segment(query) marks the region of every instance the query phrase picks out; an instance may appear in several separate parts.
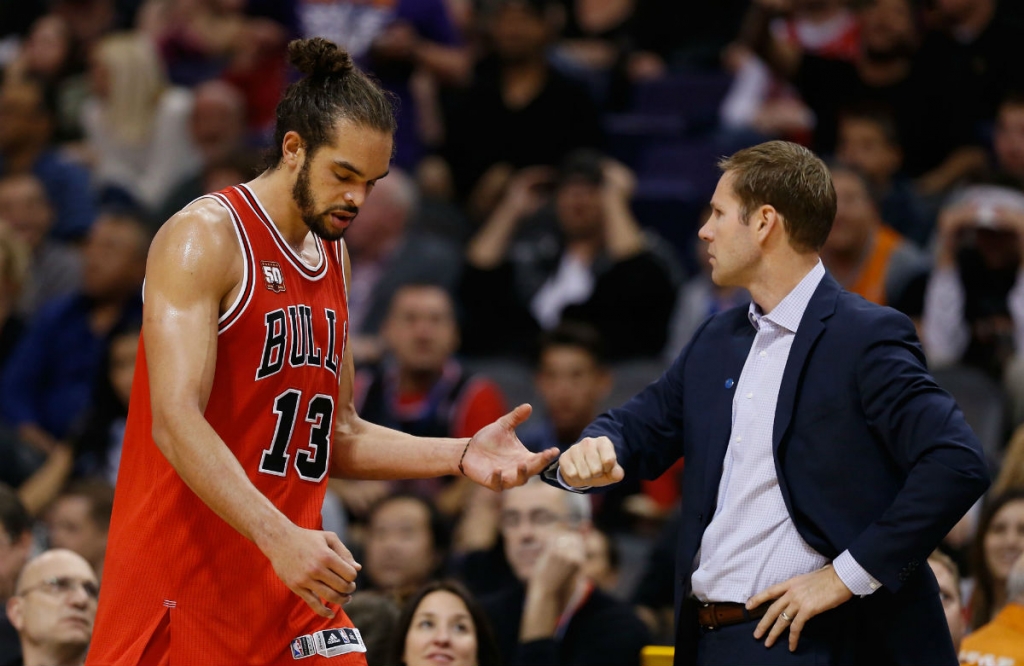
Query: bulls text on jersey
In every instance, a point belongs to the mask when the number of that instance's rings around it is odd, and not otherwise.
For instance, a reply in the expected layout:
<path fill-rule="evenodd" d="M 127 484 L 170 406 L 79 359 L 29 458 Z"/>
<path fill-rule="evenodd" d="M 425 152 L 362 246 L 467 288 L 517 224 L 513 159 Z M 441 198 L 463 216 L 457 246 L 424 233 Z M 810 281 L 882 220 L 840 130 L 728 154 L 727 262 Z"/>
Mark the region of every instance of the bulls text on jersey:
<path fill-rule="evenodd" d="M 312 309 L 305 305 L 299 304 L 277 309 L 269 312 L 265 315 L 266 332 L 261 361 L 255 379 L 260 380 L 271 376 L 279 372 L 284 368 L 286 360 L 289 366 L 295 368 L 304 366 L 323 367 L 337 376 L 339 357 L 336 352 L 337 336 L 337 313 L 332 309 L 324 308 L 324 316 L 327 322 L 328 337 L 326 350 L 322 351 L 314 337 L 313 314 Z M 342 350 L 345 342 L 343 338 Z"/>

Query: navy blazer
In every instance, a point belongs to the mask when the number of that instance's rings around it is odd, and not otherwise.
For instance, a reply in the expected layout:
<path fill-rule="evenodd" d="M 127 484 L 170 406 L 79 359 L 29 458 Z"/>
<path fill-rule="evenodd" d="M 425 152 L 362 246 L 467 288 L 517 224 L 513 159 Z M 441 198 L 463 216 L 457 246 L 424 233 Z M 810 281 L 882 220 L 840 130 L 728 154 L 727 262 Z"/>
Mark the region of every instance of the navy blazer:
<path fill-rule="evenodd" d="M 796 333 L 779 391 L 773 434 L 775 465 L 785 505 L 804 541 L 830 560 L 845 550 L 884 587 L 873 594 L 841 605 L 844 631 L 836 661 L 883 663 L 956 663 L 934 577 L 922 562 L 986 489 L 989 481 L 980 445 L 953 399 L 929 375 L 913 324 L 904 315 L 844 291 L 826 274 L 813 295 Z M 584 437 L 609 436 L 626 474 L 656 479 L 682 455 L 686 460 L 682 489 L 682 516 L 676 565 L 677 665 L 693 661 L 696 647 L 696 618 L 678 617 L 690 592 L 690 578 L 702 536 L 715 512 L 719 482 L 730 434 L 734 391 L 755 335 L 745 306 L 716 315 L 704 323 L 664 375 L 621 407 L 601 415 L 583 432 Z"/>

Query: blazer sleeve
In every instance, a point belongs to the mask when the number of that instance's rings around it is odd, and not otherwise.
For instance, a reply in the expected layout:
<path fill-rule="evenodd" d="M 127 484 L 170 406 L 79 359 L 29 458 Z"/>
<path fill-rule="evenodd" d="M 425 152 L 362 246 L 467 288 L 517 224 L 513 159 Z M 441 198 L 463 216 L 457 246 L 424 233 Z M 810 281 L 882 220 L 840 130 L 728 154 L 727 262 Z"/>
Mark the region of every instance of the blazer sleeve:
<path fill-rule="evenodd" d="M 620 407 L 605 412 L 585 429 L 580 438 L 606 436 L 614 443 L 617 459 L 627 478 L 637 474 L 643 479 L 656 479 L 684 454 L 684 374 L 689 354 L 711 319 L 702 324 L 689 343 L 662 376 Z"/>
<path fill-rule="evenodd" d="M 862 407 L 868 426 L 884 445 L 891 458 L 906 474 L 906 481 L 884 514 L 856 538 L 848 550 L 859 564 L 894 593 L 989 486 L 989 476 L 980 444 L 953 398 L 937 385 L 926 369 L 925 360 L 912 325 L 906 317 L 888 309 L 882 311 L 884 320 L 866 328 L 882 334 L 870 335 L 857 366 L 857 381 Z"/>

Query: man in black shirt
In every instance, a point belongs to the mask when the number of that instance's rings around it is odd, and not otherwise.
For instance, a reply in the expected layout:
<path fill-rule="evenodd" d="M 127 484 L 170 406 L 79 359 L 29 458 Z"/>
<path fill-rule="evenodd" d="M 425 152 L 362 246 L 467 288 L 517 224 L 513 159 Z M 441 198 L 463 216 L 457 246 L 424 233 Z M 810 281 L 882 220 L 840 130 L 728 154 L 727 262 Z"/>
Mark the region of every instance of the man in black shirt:
<path fill-rule="evenodd" d="M 563 321 L 584 322 L 596 328 L 604 339 L 609 361 L 657 356 L 665 346 L 678 283 L 678 264 L 663 240 L 643 230 L 631 212 L 630 203 L 635 185 L 634 175 L 624 166 L 590 150 L 570 153 L 556 179 L 542 171 L 525 169 L 517 173 L 499 205 L 469 243 L 458 294 L 466 316 L 463 325 L 463 353 L 473 356 L 529 354 L 540 330 L 551 330 Z M 544 191 L 554 186 L 552 207 L 554 221 L 533 215 L 545 202 Z"/>
<path fill-rule="evenodd" d="M 454 100 L 448 112 L 446 157 L 451 167 L 456 187 L 460 194 L 469 194 L 480 182 L 493 182 L 495 166 L 509 175 L 509 170 L 534 165 L 556 165 L 572 148 L 597 147 L 602 140 L 597 107 L 583 86 L 565 77 L 547 62 L 547 50 L 557 35 L 558 20 L 549 0 L 501 0 L 494 11 L 491 34 L 492 57 L 481 62 L 477 68 L 471 86 Z"/>

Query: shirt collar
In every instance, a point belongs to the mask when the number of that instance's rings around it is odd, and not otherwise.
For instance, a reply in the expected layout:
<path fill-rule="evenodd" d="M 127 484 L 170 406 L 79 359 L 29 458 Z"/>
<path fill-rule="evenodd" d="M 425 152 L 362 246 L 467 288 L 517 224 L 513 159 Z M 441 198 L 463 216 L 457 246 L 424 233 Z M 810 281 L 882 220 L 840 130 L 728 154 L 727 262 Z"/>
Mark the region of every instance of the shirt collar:
<path fill-rule="evenodd" d="M 761 318 L 794 333 L 798 330 L 799 324 L 814 293 L 825 274 L 825 270 L 820 258 L 816 264 L 789 294 L 768 314 L 764 314 L 759 306 L 751 300 L 748 311 L 748 316 L 755 329 L 759 329 Z"/>

